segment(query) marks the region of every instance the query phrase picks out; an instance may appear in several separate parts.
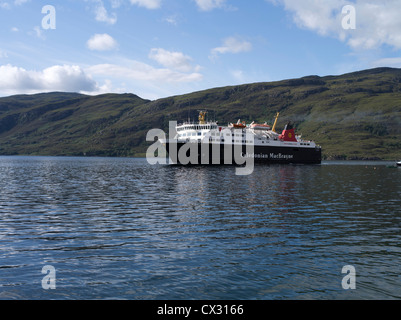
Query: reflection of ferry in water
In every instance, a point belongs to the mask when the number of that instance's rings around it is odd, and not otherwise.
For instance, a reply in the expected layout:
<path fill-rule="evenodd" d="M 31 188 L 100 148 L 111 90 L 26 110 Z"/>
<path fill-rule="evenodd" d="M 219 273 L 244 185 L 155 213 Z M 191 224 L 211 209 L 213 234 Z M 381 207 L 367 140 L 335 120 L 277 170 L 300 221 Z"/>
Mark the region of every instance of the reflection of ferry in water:
<path fill-rule="evenodd" d="M 172 139 L 163 139 L 160 141 L 165 147 L 173 164 L 239 164 L 243 164 L 243 161 L 236 161 L 236 159 L 252 158 L 255 162 L 270 163 L 284 163 L 317 164 L 321 164 L 321 147 L 315 144 L 315 142 L 301 139 L 301 136 L 295 134 L 293 126 L 289 122 L 284 128 L 281 134 L 275 132 L 275 130 L 279 114 L 278 112 L 272 128 L 267 123 L 261 124 L 252 123 L 248 125 L 240 120 L 234 124 L 230 124 L 226 127 L 219 126 L 217 122 L 205 121 L 206 111 L 200 111 L 198 123 L 189 122 L 185 122 L 176 126 L 176 136 Z M 196 153 L 196 157 L 188 155 L 192 152 Z"/>

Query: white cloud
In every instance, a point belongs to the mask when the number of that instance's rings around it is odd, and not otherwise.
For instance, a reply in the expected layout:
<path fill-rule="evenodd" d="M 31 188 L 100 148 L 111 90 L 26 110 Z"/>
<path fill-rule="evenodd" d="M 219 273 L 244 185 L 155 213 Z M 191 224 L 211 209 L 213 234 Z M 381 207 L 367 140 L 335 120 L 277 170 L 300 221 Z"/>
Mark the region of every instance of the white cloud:
<path fill-rule="evenodd" d="M 156 67 L 146 63 L 135 60 L 128 59 L 120 57 L 118 63 L 109 63 L 93 65 L 85 68 L 85 72 L 102 83 L 108 80 L 112 81 L 114 85 L 118 87 L 120 92 L 132 92 L 139 95 L 144 98 L 153 99 L 194 91 L 194 87 L 198 86 L 203 79 L 203 75 L 197 71 L 197 67 L 193 67 L 191 71 L 187 72 L 181 71 L 173 68 L 163 67 Z"/>
<path fill-rule="evenodd" d="M 95 81 L 89 76 L 79 66 L 65 65 L 56 65 L 45 69 L 41 71 L 29 70 L 8 64 L 0 66 L 0 93 L 3 94 L 31 93 L 57 91 L 78 92 L 86 91 L 91 92 L 98 90 L 99 88 Z"/>
<path fill-rule="evenodd" d="M 286 10 L 292 13 L 292 18 L 298 27 L 309 29 L 316 31 L 322 35 L 326 35 L 330 32 L 341 29 L 341 11 L 346 2 L 343 0 L 327 0 L 323 1 L 315 0 L 306 0 L 302 1 L 296 0 L 266 0 L 275 4 L 282 4 Z"/>
<path fill-rule="evenodd" d="M 203 78 L 201 74 L 197 72 L 185 73 L 166 68 L 157 68 L 141 62 L 133 60 L 126 60 L 124 66 L 115 64 L 101 64 L 88 67 L 86 70 L 88 74 L 101 76 L 114 77 L 121 79 L 126 79 L 150 82 L 155 82 L 159 84 L 166 83 L 181 83 L 199 81 Z"/>
<path fill-rule="evenodd" d="M 130 0 L 131 4 L 137 5 L 141 7 L 144 7 L 148 9 L 158 9 L 162 6 L 161 5 L 162 0 Z"/>
<path fill-rule="evenodd" d="M 388 45 L 397 49 L 401 49 L 401 21 L 399 13 L 401 12 L 401 1 L 397 0 L 356 0 L 352 2 L 347 0 L 306 0 L 302 1 L 296 0 L 266 0 L 275 4 L 280 4 L 290 13 L 293 20 L 298 27 L 314 31 L 323 36 L 332 36 L 346 42 L 351 48 L 356 50 L 363 49 L 376 49 L 383 45 Z M 342 12 L 342 8 L 347 5 L 353 5 L 356 11 L 356 30 L 344 30 L 342 26 L 342 21 L 345 16 Z"/>
<path fill-rule="evenodd" d="M 161 54 L 157 58 L 165 65 L 171 67 L 157 67 L 135 60 L 120 58 L 118 64 L 108 63 L 83 67 L 74 65 L 55 65 L 42 70 L 29 70 L 9 64 L 0 65 L 0 96 L 15 94 L 29 94 L 43 92 L 61 91 L 66 92 L 78 92 L 88 94 L 97 94 L 109 92 L 133 92 L 147 98 L 158 98 L 164 96 L 169 96 L 178 92 L 184 93 L 193 91 L 193 87 L 200 83 L 204 76 L 198 72 L 198 66 L 187 65 L 189 57 L 182 55 L 177 55 L 178 59 L 173 61 L 161 60 Z M 160 54 L 164 52 L 156 50 L 153 54 Z M 170 56 L 167 51 L 166 56 Z"/>
<path fill-rule="evenodd" d="M 370 49 L 379 47 L 383 45 L 388 45 L 393 47 L 396 49 L 401 49 L 401 21 L 400 17 L 401 7 L 401 1 L 367 1 L 366 3 L 359 0 L 356 6 L 357 22 L 357 27 L 355 35 L 350 36 L 348 42 L 351 47 L 356 48 Z"/>
<path fill-rule="evenodd" d="M 170 24 L 176 26 L 178 24 L 177 19 L 177 17 L 175 16 L 170 16 L 166 18 L 163 20 Z"/>
<path fill-rule="evenodd" d="M 104 22 L 108 24 L 115 24 L 117 21 L 117 17 L 115 13 L 114 13 L 111 15 L 108 13 L 102 2 L 101 3 L 100 1 L 95 9 L 96 20 L 100 22 Z"/>
<path fill-rule="evenodd" d="M 106 34 L 96 34 L 90 38 L 87 42 L 87 46 L 90 50 L 103 51 L 113 50 L 113 49 L 117 48 L 118 44 L 117 43 L 110 35 Z"/>
<path fill-rule="evenodd" d="M 149 58 L 150 58 L 156 61 L 161 65 L 168 68 L 183 72 L 190 72 L 194 70 L 198 71 L 200 68 L 199 66 L 193 67 L 191 61 L 192 61 L 191 57 L 187 56 L 180 52 L 173 52 L 160 48 L 153 48 L 149 54 Z"/>
<path fill-rule="evenodd" d="M 204 11 L 208 11 L 212 10 L 216 8 L 221 8 L 225 4 L 226 0 L 195 0 L 196 3 L 200 10 Z"/>
<path fill-rule="evenodd" d="M 108 10 L 106 8 L 102 0 L 83 0 L 86 2 L 92 3 L 94 4 L 93 13 L 94 11 L 96 21 L 103 22 L 108 23 L 106 24 L 114 25 L 117 21 L 117 17 L 116 13 L 109 14 Z M 111 0 L 111 5 L 113 9 L 117 8 L 120 6 L 121 2 L 118 0 Z"/>
<path fill-rule="evenodd" d="M 252 50 L 252 45 L 250 42 L 240 39 L 237 37 L 229 37 L 225 39 L 224 38 L 223 45 L 219 47 L 217 47 L 211 50 L 212 56 L 212 58 L 217 56 L 219 54 L 234 53 L 234 54 L 243 52 L 247 52 Z"/>
<path fill-rule="evenodd" d="M 90 66 L 84 68 L 79 66 L 71 65 L 58 65 L 52 66 L 43 70 L 27 70 L 23 68 L 9 64 L 5 65 L 0 65 L 0 96 L 16 94 L 30 94 L 44 92 L 62 91 L 63 92 L 78 92 L 86 94 L 98 94 L 110 92 L 120 93 L 125 92 L 133 92 L 149 99 L 156 99 L 165 96 L 170 96 L 179 92 L 193 92 L 193 86 L 198 84 L 203 78 L 202 74 L 195 72 L 182 72 L 167 68 L 157 68 L 142 62 L 122 58 L 118 60 L 120 64 L 101 64 Z"/>

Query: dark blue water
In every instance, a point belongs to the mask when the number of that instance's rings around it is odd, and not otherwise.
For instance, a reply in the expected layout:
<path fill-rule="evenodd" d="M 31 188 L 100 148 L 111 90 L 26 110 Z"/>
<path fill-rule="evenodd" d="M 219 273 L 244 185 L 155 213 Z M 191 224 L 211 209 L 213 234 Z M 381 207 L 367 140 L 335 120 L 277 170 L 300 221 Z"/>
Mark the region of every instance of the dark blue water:
<path fill-rule="evenodd" d="M 0 157 L 0 299 L 303 299 L 401 299 L 401 169 L 387 167 L 392 163 L 328 162 L 318 166 L 257 166 L 251 176 L 236 176 L 233 167 L 190 167 L 150 166 L 145 159 L 97 158 L 12 157 Z M 342 286 L 342 268 L 350 264 L 356 269 L 356 289 L 345 290 Z M 56 271 L 56 289 L 45 290 L 42 286 L 42 267 L 52 265 Z"/>

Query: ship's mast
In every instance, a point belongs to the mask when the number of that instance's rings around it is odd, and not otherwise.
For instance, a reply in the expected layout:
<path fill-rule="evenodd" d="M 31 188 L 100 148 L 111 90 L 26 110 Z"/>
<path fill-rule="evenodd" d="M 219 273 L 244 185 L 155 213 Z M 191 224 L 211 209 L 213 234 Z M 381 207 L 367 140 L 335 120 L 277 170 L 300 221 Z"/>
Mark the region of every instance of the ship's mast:
<path fill-rule="evenodd" d="M 279 111 L 276 116 L 274 124 L 272 128 L 272 131 L 275 132 L 275 130 L 277 122 L 279 115 Z"/>
<path fill-rule="evenodd" d="M 199 111 L 199 124 L 206 124 L 205 118 L 207 113 L 206 111 Z"/>

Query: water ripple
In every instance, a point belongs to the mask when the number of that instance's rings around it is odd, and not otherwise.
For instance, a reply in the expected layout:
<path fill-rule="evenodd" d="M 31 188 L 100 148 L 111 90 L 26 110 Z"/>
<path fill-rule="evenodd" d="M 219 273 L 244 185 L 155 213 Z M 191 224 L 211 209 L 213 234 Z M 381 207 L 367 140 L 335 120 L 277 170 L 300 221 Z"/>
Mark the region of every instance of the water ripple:
<path fill-rule="evenodd" d="M 401 170 L 388 169 L 384 164 L 376 164 L 375 169 L 366 164 L 326 163 L 321 166 L 256 166 L 252 176 L 237 177 L 232 167 L 183 167 L 149 166 L 144 159 L 20 157 L 0 157 L 0 299 L 275 299 L 401 299 L 401 279 L 398 271 L 401 260 L 401 213 Z M 342 267 L 349 264 L 354 265 L 357 271 L 357 290 L 352 292 L 341 289 Z M 49 264 L 57 269 L 57 290 L 50 292 L 41 289 L 42 267 Z"/>

